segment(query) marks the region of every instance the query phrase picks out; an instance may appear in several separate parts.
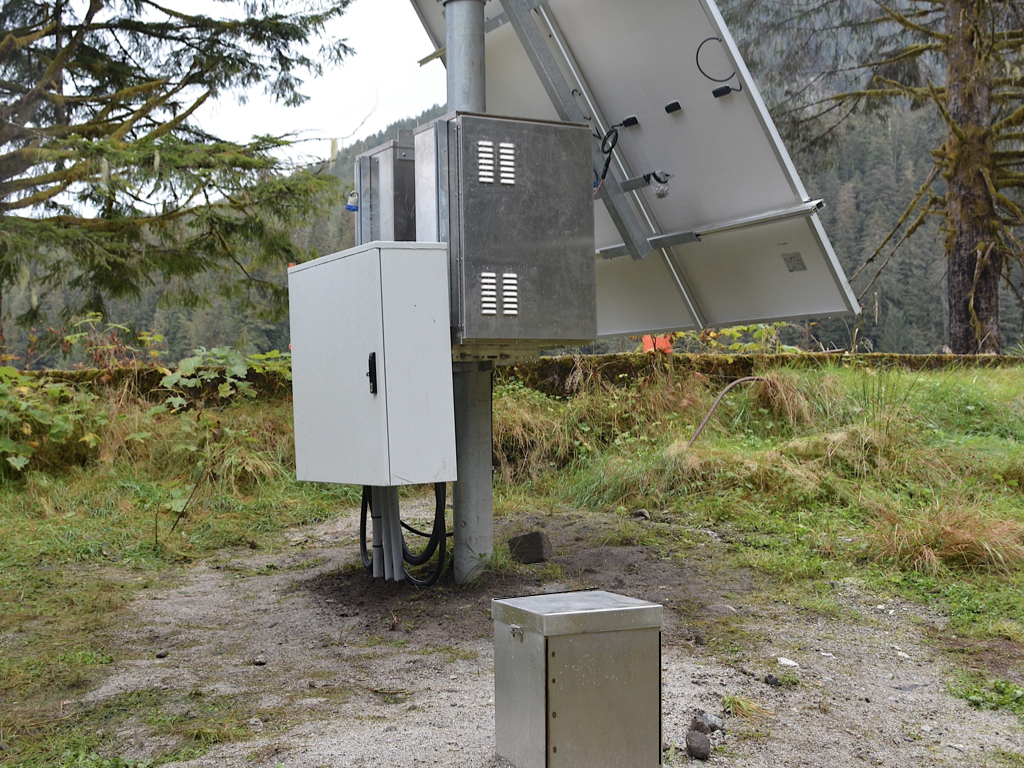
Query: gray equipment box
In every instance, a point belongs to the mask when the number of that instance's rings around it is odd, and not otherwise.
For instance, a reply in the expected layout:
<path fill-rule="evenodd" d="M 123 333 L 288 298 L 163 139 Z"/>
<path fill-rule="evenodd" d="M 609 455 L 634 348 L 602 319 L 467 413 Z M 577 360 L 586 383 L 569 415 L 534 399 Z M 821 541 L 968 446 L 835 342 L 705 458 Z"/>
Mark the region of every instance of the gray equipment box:
<path fill-rule="evenodd" d="M 496 753 L 519 768 L 642 768 L 661 765 L 661 669 L 660 646 L 663 606 L 603 591 L 590 591 L 493 600 L 494 636 Z"/>
<path fill-rule="evenodd" d="M 586 125 L 541 122 L 456 113 L 420 127 L 415 133 L 416 163 L 416 232 L 418 241 L 448 241 L 451 261 L 451 315 L 453 359 L 505 359 L 529 350 L 591 341 L 597 334 L 594 229 L 592 138 Z"/>
<path fill-rule="evenodd" d="M 415 167 L 413 133 L 407 130 L 399 130 L 397 141 L 390 141 L 358 156 L 355 165 L 355 182 L 359 208 L 356 218 L 355 241 L 357 245 L 377 241 L 416 241 Z"/>
<path fill-rule="evenodd" d="M 456 461 L 453 388 L 448 317 L 448 254 L 444 244 L 376 242 L 289 268 L 289 281 L 296 461 L 298 480 L 378 486 L 456 481 Z"/>

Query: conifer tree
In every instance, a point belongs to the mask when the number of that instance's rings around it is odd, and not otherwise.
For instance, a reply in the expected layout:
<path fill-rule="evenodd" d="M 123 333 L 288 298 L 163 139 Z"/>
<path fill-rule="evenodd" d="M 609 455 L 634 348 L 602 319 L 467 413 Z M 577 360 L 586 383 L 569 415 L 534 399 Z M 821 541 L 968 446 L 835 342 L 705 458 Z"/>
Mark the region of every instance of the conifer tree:
<path fill-rule="evenodd" d="M 837 128 L 855 109 L 889 102 L 904 109 L 930 107 L 946 127 L 944 141 L 933 149 L 934 166 L 927 182 L 912 196 L 897 227 L 869 257 L 869 262 L 884 259 L 930 216 L 940 217 L 946 239 L 949 346 L 958 354 L 1000 351 L 1000 282 L 1024 304 L 1024 298 L 1013 282 L 1014 266 L 1024 264 L 1024 250 L 1014 231 L 1024 223 L 1018 192 L 1024 185 L 1024 78 L 1020 53 L 1024 44 L 1024 2 L 1017 0 L 781 0 L 774 2 L 733 0 L 730 17 L 743 29 L 775 30 L 781 34 L 751 35 L 748 40 L 753 61 L 775 60 L 775 67 L 765 68 L 769 100 L 774 102 L 776 117 L 799 147 L 820 146 L 837 134 Z"/>
<path fill-rule="evenodd" d="M 302 103 L 301 80 L 339 62 L 349 51 L 343 40 L 324 38 L 327 23 L 342 14 L 350 0 L 251 0 L 187 5 L 188 11 L 154 0 L 6 0 L 0 8 L 0 294 L 0 323 L 3 317 L 3 298 L 17 285 L 33 293 L 32 309 L 45 291 L 64 287 L 76 295 L 75 309 L 100 309 L 110 297 L 136 297 L 156 277 L 171 283 L 182 301 L 197 301 L 206 286 L 265 307 L 283 306 L 285 288 L 268 276 L 282 264 L 305 257 L 292 243 L 288 231 L 314 214 L 335 180 L 307 172 L 285 173 L 274 153 L 285 141 L 263 135 L 243 144 L 226 141 L 197 127 L 191 118 L 203 103 L 236 92 L 291 105 Z M 193 278 L 204 272 L 217 276 L 200 287 Z"/>

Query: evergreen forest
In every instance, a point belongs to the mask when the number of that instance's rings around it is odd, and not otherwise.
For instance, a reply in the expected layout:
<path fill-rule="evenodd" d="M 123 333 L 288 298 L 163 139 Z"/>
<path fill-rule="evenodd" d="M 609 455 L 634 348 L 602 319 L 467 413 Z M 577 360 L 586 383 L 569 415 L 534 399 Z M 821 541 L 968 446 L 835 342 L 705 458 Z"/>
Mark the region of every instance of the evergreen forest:
<path fill-rule="evenodd" d="M 781 341 L 813 350 L 834 349 L 917 354 L 937 353 L 947 350 L 946 260 L 940 221 L 933 217 L 893 252 L 898 236 L 869 264 L 864 264 L 894 227 L 902 212 L 933 168 L 931 150 L 942 143 L 945 127 L 931 109 L 913 110 L 896 106 L 853 113 L 835 129 L 834 139 L 825 151 L 788 147 L 809 194 L 827 203 L 820 216 L 840 261 L 862 303 L 861 317 L 824 318 L 780 329 Z M 251 354 L 289 347 L 288 319 L 254 311 L 244 300 L 216 297 L 193 306 L 176 304 L 169 286 L 157 281 L 143 289 L 140 299 L 110 301 L 104 322 L 162 335 L 163 359 L 173 362 L 188 356 L 195 348 L 232 347 Z M 30 368 L 60 367 L 70 362 L 62 358 L 60 338 L 77 329 L 62 310 L 77 300 L 60 287 L 43 296 L 14 288 L 5 305 L 8 350 L 14 366 Z M 361 153 L 397 137 L 397 133 L 445 113 L 442 105 L 340 149 L 333 158 L 309 170 L 337 178 L 336 197 L 326 216 L 292 234 L 296 245 L 323 255 L 353 246 L 354 214 L 344 209 L 345 194 L 352 189 L 355 158 Z M 1013 290 L 1004 284 L 1000 303 L 1003 352 L 1024 355 L 1024 317 Z M 635 339 L 601 340 L 586 351 L 625 351 L 637 347 Z M 41 307 L 34 324 L 11 322 L 32 306 Z M 1024 277 L 1018 265 L 1010 274 L 1017 292 L 1024 293 Z M 286 284 L 284 264 L 270 279 Z"/>

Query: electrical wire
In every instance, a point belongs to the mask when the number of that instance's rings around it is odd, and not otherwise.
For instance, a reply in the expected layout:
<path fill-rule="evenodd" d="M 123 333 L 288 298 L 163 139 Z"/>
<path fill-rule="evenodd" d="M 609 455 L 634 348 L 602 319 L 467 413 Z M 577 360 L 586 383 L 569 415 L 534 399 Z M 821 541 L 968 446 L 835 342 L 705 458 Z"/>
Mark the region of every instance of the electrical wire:
<path fill-rule="evenodd" d="M 764 377 L 753 376 L 737 379 L 726 386 L 716 399 L 705 417 L 691 438 L 687 445 L 687 449 L 691 448 L 698 437 L 704 429 L 711 417 L 726 394 L 737 385 L 757 381 L 764 381 Z"/>
<path fill-rule="evenodd" d="M 697 67 L 700 73 L 708 80 L 717 83 L 727 83 L 738 75 L 735 70 L 728 77 L 720 79 L 713 77 L 706 72 L 701 65 L 700 60 L 700 54 L 701 50 L 705 44 L 711 41 L 716 41 L 721 43 L 722 39 L 716 36 L 712 36 L 703 40 L 698 47 L 695 58 Z M 738 87 L 730 86 L 728 92 L 724 88 L 716 89 L 713 93 L 717 99 L 721 95 L 725 95 L 730 92 L 741 92 L 743 89 L 743 83 L 737 77 Z"/>
<path fill-rule="evenodd" d="M 736 75 L 735 71 L 727 77 L 723 79 L 719 79 L 711 76 L 701 67 L 700 60 L 700 52 L 704 45 L 712 40 L 721 43 L 722 39 L 716 36 L 711 36 L 701 42 L 697 49 L 696 56 L 696 65 L 701 74 L 707 79 L 713 82 L 720 83 L 725 83 L 732 79 Z"/>
<path fill-rule="evenodd" d="M 622 126 L 621 123 L 611 127 L 602 138 L 599 134 L 593 134 L 594 138 L 601 141 L 600 147 L 602 152 L 605 156 L 605 162 L 594 192 L 594 197 L 597 197 L 602 187 L 609 170 L 612 159 L 612 153 L 617 145 L 619 138 L 618 128 Z"/>
<path fill-rule="evenodd" d="M 411 556 L 407 549 L 403 537 L 403 556 L 406 561 L 414 565 L 425 563 L 436 550 L 436 562 L 433 570 L 424 580 L 415 577 L 405 568 L 405 578 L 408 583 L 414 586 L 421 587 L 431 586 L 440 578 L 446 565 L 446 543 L 448 536 L 446 531 L 445 514 L 446 483 L 435 483 L 435 512 L 434 527 L 426 548 L 419 556 Z"/>
<path fill-rule="evenodd" d="M 433 585 L 443 573 L 446 562 L 446 540 L 454 534 L 446 531 L 445 514 L 446 483 L 435 483 L 435 514 L 433 528 L 430 534 L 418 530 L 407 524 L 400 521 L 402 527 L 411 532 L 428 540 L 426 547 L 418 554 L 413 554 L 408 548 L 403 537 L 402 544 L 404 561 L 413 566 L 419 566 L 427 563 L 436 552 L 437 554 L 436 564 L 431 574 L 424 579 L 415 578 L 405 569 L 405 580 L 415 586 L 421 587 Z M 361 561 L 366 570 L 372 570 L 372 558 L 368 552 L 366 536 L 368 512 L 372 512 L 371 490 L 370 486 L 363 486 L 359 530 L 359 545 Z"/>

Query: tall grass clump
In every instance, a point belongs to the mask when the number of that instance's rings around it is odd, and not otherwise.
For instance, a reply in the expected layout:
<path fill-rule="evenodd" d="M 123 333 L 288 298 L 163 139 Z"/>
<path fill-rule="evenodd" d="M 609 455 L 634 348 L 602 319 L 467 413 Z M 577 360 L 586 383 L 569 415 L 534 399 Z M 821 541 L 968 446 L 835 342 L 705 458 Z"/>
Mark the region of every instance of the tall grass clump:
<path fill-rule="evenodd" d="M 934 574 L 943 566 L 953 569 L 995 569 L 1006 573 L 1024 566 L 1024 524 L 1016 520 L 996 517 L 985 511 L 976 502 L 954 496 L 920 508 L 903 510 L 897 506 L 876 506 L 867 539 L 868 553 L 876 560 L 915 570 Z"/>
<path fill-rule="evenodd" d="M 662 436 L 681 425 L 690 423 L 707 399 L 703 386 L 693 377 L 678 380 L 663 373 L 624 383 L 610 383 L 585 370 L 586 361 L 580 358 L 571 378 L 576 393 L 564 398 L 549 396 L 513 381 L 495 387 L 493 435 L 495 462 L 505 484 L 536 480 L 544 474 L 560 471 L 576 462 L 595 460 L 610 450 L 635 451 L 658 442 Z"/>
<path fill-rule="evenodd" d="M 493 413 L 493 449 L 502 482 L 509 484 L 538 479 L 538 474 L 563 467 L 577 456 L 584 444 L 576 436 L 566 416 L 566 404 L 564 400 L 551 397 L 514 381 L 494 388 Z"/>

